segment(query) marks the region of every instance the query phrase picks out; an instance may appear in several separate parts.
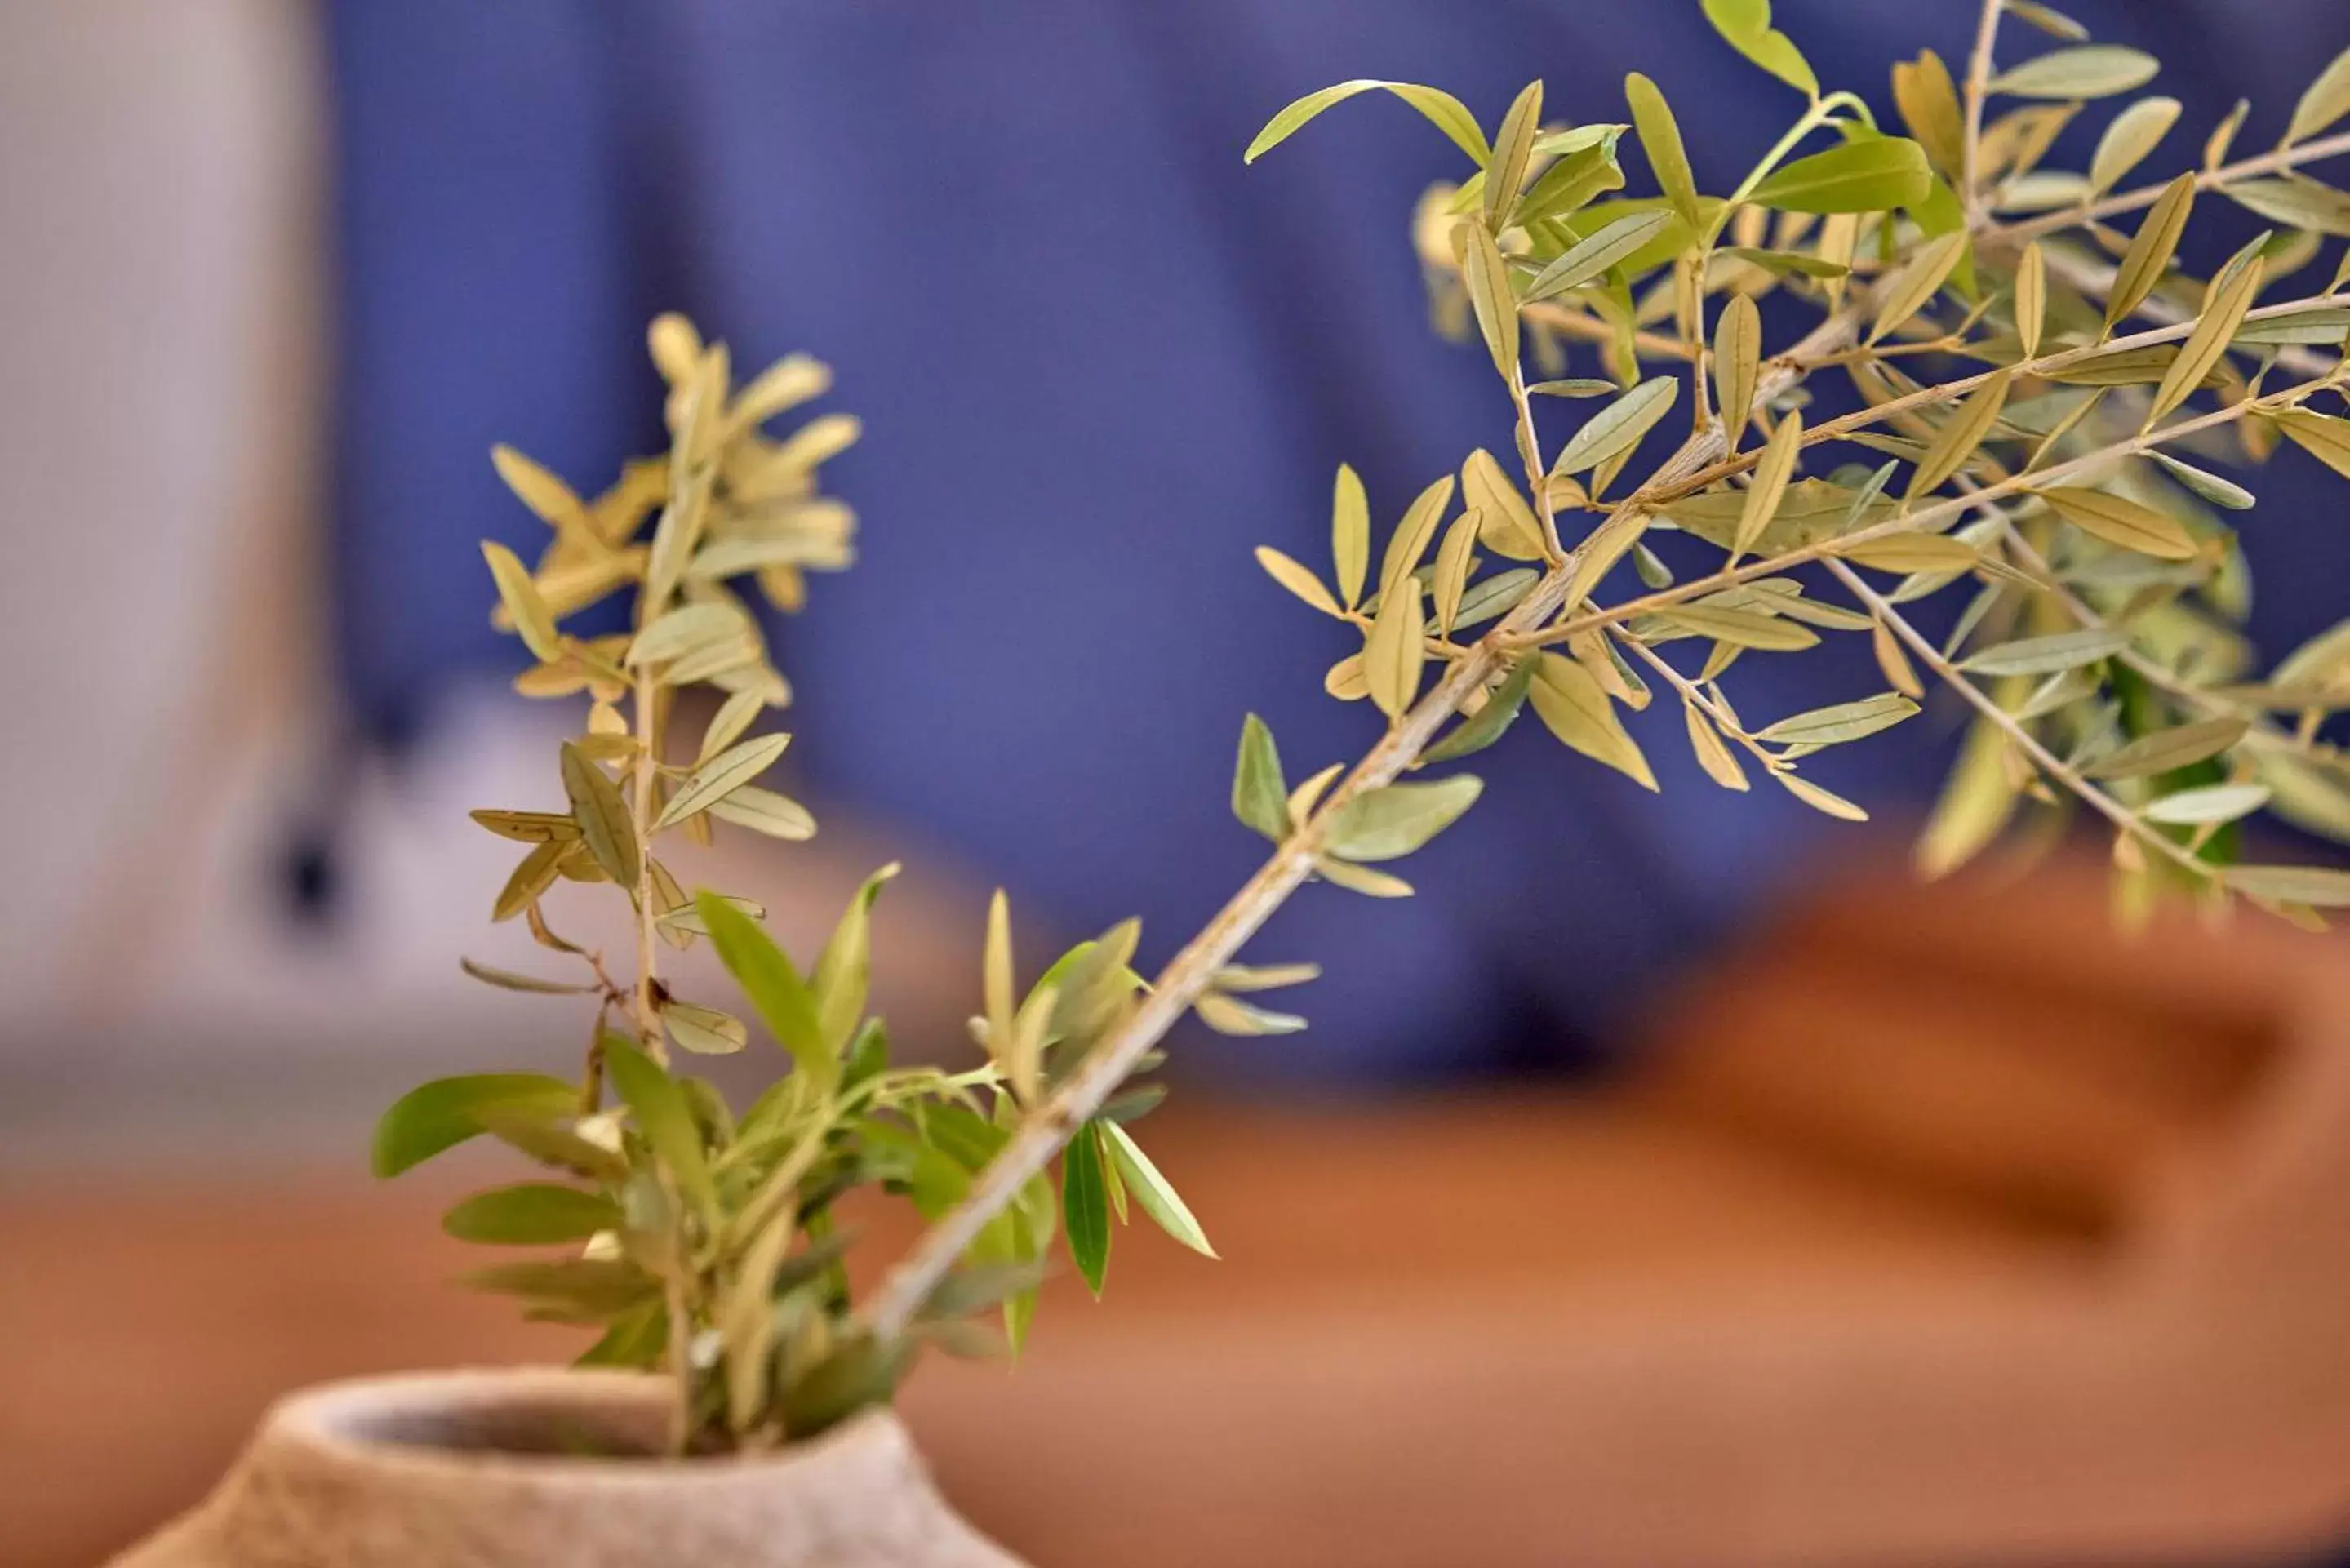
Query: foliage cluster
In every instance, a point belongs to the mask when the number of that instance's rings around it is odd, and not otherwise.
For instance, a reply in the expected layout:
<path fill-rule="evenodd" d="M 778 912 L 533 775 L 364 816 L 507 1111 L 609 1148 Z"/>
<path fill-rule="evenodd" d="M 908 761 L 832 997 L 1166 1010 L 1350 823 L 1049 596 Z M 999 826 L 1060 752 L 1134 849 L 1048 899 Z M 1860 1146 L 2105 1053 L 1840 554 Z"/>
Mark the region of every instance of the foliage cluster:
<path fill-rule="evenodd" d="M 1705 774 L 1733 792 L 1760 776 L 1835 818 L 1866 815 L 1803 771 L 1810 757 L 1910 720 L 1935 684 L 1970 719 L 1969 737 L 1918 851 L 1937 874 L 2002 840 L 2043 845 L 2085 819 L 2110 833 L 2120 909 L 2183 895 L 2216 913 L 2239 899 L 2305 926 L 2350 903 L 2350 874 L 2325 866 L 2245 863 L 2242 825 L 2262 812 L 2350 841 L 2350 762 L 2327 730 L 2350 700 L 2350 621 L 2260 670 L 2242 628 L 2251 577 L 2235 520 L 2255 496 L 2220 472 L 2293 446 L 2350 478 L 2344 384 L 2350 260 L 2314 293 L 2279 288 L 2350 230 L 2350 197 L 2302 171 L 2350 150 L 2350 50 L 2310 84 L 2272 150 L 2233 157 L 2249 105 L 2210 131 L 2191 169 L 2127 187 L 2182 117 L 2175 99 L 2137 94 L 2159 66 L 2033 0 L 1987 0 L 1962 74 L 1928 50 L 1892 73 L 1900 135 L 1850 90 L 1825 91 L 1764 0 L 1702 0 L 1723 40 L 1803 99 L 1794 120 L 1727 196 L 1700 191 L 1662 90 L 1630 76 L 1623 122 L 1550 123 L 1535 81 L 1493 129 L 1435 88 L 1357 80 L 1310 94 L 1278 113 L 1246 151 L 1253 161 L 1339 101 L 1383 90 L 1423 114 L 1471 163 L 1422 201 L 1413 227 L 1439 327 L 1482 343 L 1508 400 L 1508 460 L 1479 449 L 1413 497 L 1376 553 L 1371 501 L 1350 468 L 1336 477 L 1327 574 L 1267 547 L 1257 557 L 1280 586 L 1361 639 L 1324 679 L 1332 696 L 1377 709 L 1383 732 L 1362 758 L 1289 784 L 1269 728 L 1243 723 L 1231 804 L 1274 852 L 1220 913 L 1146 983 L 1132 921 L 1072 950 L 1020 990 L 1001 895 L 989 919 L 975 1068 L 898 1067 L 864 1003 L 874 877 L 805 979 L 742 899 L 685 895 L 653 854 L 659 834 L 708 835 L 712 819 L 791 838 L 813 829 L 805 811 L 754 782 L 786 743 L 750 728 L 789 697 L 733 585 L 795 608 L 808 572 L 847 565 L 852 519 L 815 490 L 815 467 L 856 433 L 837 415 L 771 441 L 764 421 L 825 388 L 820 368 L 790 358 L 730 396 L 725 353 L 672 317 L 654 326 L 673 446 L 590 503 L 510 452 L 500 469 L 555 534 L 536 569 L 490 545 L 503 618 L 537 658 L 524 691 L 590 698 L 586 731 L 561 757 L 567 809 L 478 813 L 484 827 L 531 846 L 496 909 L 588 971 L 577 984 L 475 971 L 498 984 L 583 994 L 597 1004 L 582 1082 L 510 1074 L 427 1085 L 386 1118 L 377 1160 L 388 1174 L 476 1133 L 499 1138 L 571 1179 L 479 1195 L 449 1217 L 461 1236 L 572 1249 L 483 1275 L 542 1314 L 606 1325 L 596 1356 L 676 1374 L 681 1445 L 758 1444 L 802 1435 L 887 1392 L 919 1343 L 972 1347 L 972 1310 L 1002 1298 L 1015 1342 L 1055 1241 L 1097 1291 L 1128 1204 L 1203 1252 L 1205 1236 L 1128 1130 L 1157 1093 L 1130 1083 L 1186 1012 L 1232 1033 L 1281 1033 L 1304 1023 L 1249 999 L 1315 971 L 1235 961 L 1270 912 L 1310 879 L 1382 898 L 1412 890 L 1388 869 L 1470 808 L 1475 777 L 1402 778 L 1496 744 L 1525 709 L 1566 747 L 1656 788 L 1638 726 L 1662 688 Z M 792 1061 L 790 1073 L 739 1118 L 669 1054 L 741 1049 L 748 1026 L 661 984 L 656 950 L 708 938 Z M 1868 639 L 1886 690 L 1750 723 L 1726 686 L 1741 659 L 1796 655 L 1835 635 Z M 851 1303 L 835 1204 L 860 1186 L 906 1195 L 935 1223 L 866 1301 Z M 562 879 L 615 882 L 634 906 L 638 971 L 627 983 L 548 926 L 539 898 Z M 2197 205 L 2218 198 L 2272 225 L 2204 279 L 2178 262 Z M 664 730 L 678 691 L 701 681 L 723 694 L 690 764 L 673 760 Z M 630 634 L 583 641 L 558 621 L 622 588 L 636 589 Z M 2085 171 L 2047 166 L 2066 126 L 2112 107 Z M 1686 399 L 1690 434 L 1636 483 L 1625 474 Z M 1650 538 L 1673 532 L 1721 561 L 1678 578 Z M 1948 637 L 1929 637 L 1908 607 L 1942 593 L 1965 596 Z M 1766 345 L 1762 304 L 1817 317 L 1795 341 Z M 1819 417 L 1814 379 L 1848 385 L 1853 411 Z M 1657 192 L 1626 195 L 1636 145 Z M 1591 410 L 1554 442 L 1544 427 L 1582 405 Z"/>

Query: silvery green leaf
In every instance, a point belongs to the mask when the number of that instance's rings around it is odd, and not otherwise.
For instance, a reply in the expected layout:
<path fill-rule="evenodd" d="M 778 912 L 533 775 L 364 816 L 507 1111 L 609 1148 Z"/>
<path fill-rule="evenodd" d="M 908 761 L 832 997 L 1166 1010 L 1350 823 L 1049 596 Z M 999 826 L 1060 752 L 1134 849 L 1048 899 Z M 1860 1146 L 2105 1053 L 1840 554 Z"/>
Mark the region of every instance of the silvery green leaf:
<path fill-rule="evenodd" d="M 1244 151 L 1244 162 L 1253 162 L 1328 108 L 1366 91 L 1383 90 L 1393 94 L 1418 109 L 1482 168 L 1492 155 L 1473 116 L 1452 95 L 1415 84 L 1357 78 L 1312 92 L 1290 103 L 1274 116 Z"/>
<path fill-rule="evenodd" d="M 2300 98 L 2284 137 L 2286 145 L 2306 140 L 2350 113 L 2350 48 L 2336 56 Z"/>
<path fill-rule="evenodd" d="M 1476 713 L 1465 719 L 1450 733 L 1421 754 L 1420 764 L 1457 760 L 1489 747 L 1501 738 L 1518 715 L 1534 671 L 1534 661 L 1522 659 Z"/>
<path fill-rule="evenodd" d="M 1453 624 L 1456 630 L 1473 627 L 1508 612 L 1539 580 L 1540 574 L 1530 568 L 1512 568 L 1471 584 L 1464 593 Z"/>
<path fill-rule="evenodd" d="M 2228 867 L 2222 874 L 2224 881 L 2240 893 L 2266 900 L 2323 908 L 2350 907 L 2350 872 L 2327 867 L 2245 865 Z"/>
<path fill-rule="evenodd" d="M 742 742 L 694 770 L 655 821 L 655 827 L 668 827 L 713 805 L 760 775 L 778 759 L 791 742 L 786 733 L 774 733 Z"/>
<path fill-rule="evenodd" d="M 2261 809 L 2268 803 L 2271 793 L 2268 785 L 2258 784 L 2210 785 L 2180 791 L 2157 798 L 2144 808 L 2142 814 L 2148 821 L 2175 826 L 2215 825 L 2233 821 Z"/>
<path fill-rule="evenodd" d="M 1626 92 L 1637 132 L 1659 184 L 1676 212 L 1693 228 L 1700 223 L 1696 189 L 1678 125 L 1663 94 L 1648 78 L 1635 71 L 1626 78 Z"/>
<path fill-rule="evenodd" d="M 1982 650 L 1964 661 L 1960 668 L 1982 675 L 2045 674 L 2096 662 L 2118 653 L 2129 645 L 2128 633 L 2110 627 L 2095 628 L 2014 640 Z"/>
<path fill-rule="evenodd" d="M 1232 792 L 1232 811 L 1242 823 L 1277 844 L 1287 837 L 1291 827 L 1286 805 L 1287 786 L 1284 779 L 1275 743 L 1268 727 L 1253 712 L 1244 719 Z"/>
<path fill-rule="evenodd" d="M 1122 1127 L 1107 1121 L 1102 1126 L 1107 1149 L 1138 1206 L 1171 1238 L 1194 1251 L 1211 1258 L 1218 1256 L 1193 1215 L 1173 1188 Z"/>
<path fill-rule="evenodd" d="M 1192 1009 L 1201 1021 L 1218 1033 L 1236 1036 L 1273 1035 L 1297 1033 L 1307 1027 L 1307 1020 L 1299 1015 L 1262 1008 L 1211 990 L 1199 996 Z"/>
<path fill-rule="evenodd" d="M 1389 784 L 1355 796 L 1331 815 L 1324 846 L 1328 853 L 1356 862 L 1392 859 L 1414 852 L 1465 812 L 1482 790 L 1482 781 L 1471 775 L 1456 775 L 1433 783 Z"/>
<path fill-rule="evenodd" d="M 463 972 L 479 981 L 504 990 L 535 994 L 563 995 L 593 993 L 598 988 L 594 985 L 551 981 L 480 963 L 469 958 L 460 958 L 460 966 Z"/>
<path fill-rule="evenodd" d="M 1555 474 L 1573 474 L 1586 471 L 1633 448 L 1676 402 L 1679 383 L 1676 377 L 1659 376 L 1647 379 L 1592 416 L 1562 448 L 1550 471 Z"/>
<path fill-rule="evenodd" d="M 1816 747 L 1853 742 L 1891 727 L 1920 711 L 1918 703 L 1898 693 L 1887 693 L 1873 698 L 1825 707 L 1783 719 L 1756 732 L 1756 739 L 1779 743 Z"/>
<path fill-rule="evenodd" d="M 2084 45 L 2043 55 L 1997 76 L 1991 84 L 1991 90 L 2012 96 L 2055 99 L 2078 99 L 2102 98 L 2133 90 L 2151 80 L 2161 69 L 2159 61 L 2142 51 L 2118 45 Z"/>
<path fill-rule="evenodd" d="M 1251 965 L 1229 964 L 1217 969 L 1211 981 L 1211 988 L 1227 992 L 1246 992 L 1282 988 L 1312 981 L 1321 975 L 1320 966 L 1313 961 L 1274 965 Z"/>
<path fill-rule="evenodd" d="M 2189 490 L 2205 501 L 2228 510 L 2248 510 L 2255 504 L 2257 498 L 2250 492 L 2219 476 L 2196 467 L 2157 449 L 2147 454 Z"/>
<path fill-rule="evenodd" d="M 1673 214 L 1663 210 L 1632 213 L 1609 223 L 1579 242 L 1538 273 L 1527 286 L 1523 297 L 1528 304 L 1544 300 L 1597 278 L 1648 244 L 1673 221 Z"/>
<path fill-rule="evenodd" d="M 619 885 L 633 888 L 639 875 L 641 852 L 626 800 L 613 781 L 573 743 L 566 742 L 561 751 L 561 776 L 583 839 L 598 865 Z"/>
<path fill-rule="evenodd" d="M 2091 778 L 2117 779 L 2142 777 L 2187 767 L 2222 753 L 2242 742 L 2250 728 L 2243 719 L 2223 717 L 2184 725 L 2139 737 L 2084 770 Z"/>

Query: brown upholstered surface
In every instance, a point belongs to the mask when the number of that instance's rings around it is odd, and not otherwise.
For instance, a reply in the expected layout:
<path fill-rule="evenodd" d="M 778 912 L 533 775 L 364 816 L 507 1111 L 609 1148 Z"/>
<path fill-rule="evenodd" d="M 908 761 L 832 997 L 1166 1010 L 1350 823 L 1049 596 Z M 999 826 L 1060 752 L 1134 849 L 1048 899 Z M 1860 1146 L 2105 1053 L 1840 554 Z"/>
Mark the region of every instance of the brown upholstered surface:
<path fill-rule="evenodd" d="M 1195 1096 L 1152 1123 L 1153 1145 L 1226 1253 L 1214 1264 L 1139 1234 L 1116 1254 L 1107 1303 L 1056 1281 L 1030 1360 L 1015 1371 L 940 1364 L 920 1373 L 907 1407 L 951 1494 L 1039 1563 L 1422 1563 L 1596 1561 L 1900 1560 L 1887 1543 L 1964 1542 L 1980 1518 L 1983 1558 L 2018 1556 L 2075 1483 L 2030 1459 L 2011 1514 L 1969 1502 L 1934 1521 L 1937 1463 L 1995 1473 L 2047 1410 L 2135 1397 L 2130 1422 L 2153 1440 L 2180 1394 L 2136 1368 L 2170 1364 L 2168 1310 L 2140 1311 L 2149 1200 L 2181 1166 L 2227 1158 L 2278 1048 L 2279 999 L 2314 950 L 2248 931 L 2222 945 L 2179 929 L 2129 948 L 2103 936 L 2093 888 L 2061 883 L 2022 898 L 1862 889 L 1788 921 L 1690 992 L 1663 1030 L 1658 1064 L 1630 1085 L 1579 1099 L 1516 1090 L 1402 1106 L 1209 1109 Z M 175 1173 L 13 1180 L 0 1193 L 0 1557 L 16 1568 L 84 1564 L 201 1492 L 273 1394 L 303 1382 L 371 1369 L 562 1356 L 575 1341 L 444 1283 L 477 1254 L 437 1235 L 432 1216 L 463 1171 L 374 1188 L 351 1163 L 205 1179 Z M 2328 1469 L 2295 1470 L 2294 1420 L 2325 1417 L 2342 1367 L 2312 1372 L 2303 1410 L 2275 1410 L 2256 1356 L 2213 1440 L 2236 1459 L 2200 1495 L 2125 1521 L 2117 1541 L 2272 1539 Z M 2126 1456 L 2097 1460 L 2076 1482 L 2134 1499 Z M 2265 1344 L 2287 1347 L 2289 1312 L 2258 1302 Z M 1420 1483 L 1490 1494 L 1416 1507 Z M 886 1255 L 902 1232 L 878 1219 L 868 1251 Z M 1806 1452 L 1852 1478 L 1806 1476 Z M 2067 1450 L 2102 1451 L 2089 1420 Z"/>

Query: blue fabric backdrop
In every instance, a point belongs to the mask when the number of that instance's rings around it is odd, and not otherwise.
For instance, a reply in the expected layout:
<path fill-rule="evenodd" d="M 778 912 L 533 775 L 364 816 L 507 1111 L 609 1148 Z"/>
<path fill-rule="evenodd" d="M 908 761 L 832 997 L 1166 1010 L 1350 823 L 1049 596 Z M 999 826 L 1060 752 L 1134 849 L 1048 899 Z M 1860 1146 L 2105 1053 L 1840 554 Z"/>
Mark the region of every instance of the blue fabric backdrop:
<path fill-rule="evenodd" d="M 799 348 L 830 359 L 867 441 L 827 472 L 866 520 L 859 567 L 816 582 L 811 608 L 782 633 L 806 766 L 819 785 L 918 826 L 1082 929 L 1140 909 L 1153 961 L 1245 876 L 1258 846 L 1225 813 L 1231 753 L 1243 710 L 1271 720 L 1295 776 L 1362 749 L 1374 721 L 1318 690 L 1347 634 L 1291 602 L 1249 563 L 1257 542 L 1323 558 L 1331 472 L 1344 459 L 1364 474 L 1380 525 L 1472 445 L 1508 451 L 1507 415 L 1482 355 L 1434 338 L 1402 224 L 1425 183 L 1463 172 L 1459 154 L 1414 114 L 1383 97 L 1349 103 L 1250 170 L 1238 152 L 1272 110 L 1304 90 L 1352 76 L 1399 77 L 1447 86 L 1491 124 L 1529 75 L 1546 77 L 1552 117 L 1621 119 L 1623 73 L 1649 71 L 1676 105 L 1702 183 L 1725 189 L 1800 103 L 1713 37 L 1692 0 L 1607 6 L 1529 0 L 1003 0 L 957 5 L 899 0 L 347 0 L 331 7 L 342 266 L 335 573 L 343 670 L 355 714 L 380 737 L 411 732 L 453 679 L 512 667 L 515 649 L 484 627 L 478 537 L 533 543 L 538 525 L 502 493 L 484 453 L 506 439 L 588 488 L 659 441 L 641 328 L 658 308 L 688 309 L 746 365 Z M 1835 830 L 1775 793 L 1731 798 L 1701 784 L 1669 711 L 1645 728 L 1667 789 L 1660 802 L 1524 729 L 1484 761 L 1486 803 L 1409 868 L 1422 896 L 1397 905 L 1313 889 L 1282 915 L 1257 951 L 1324 959 L 1330 978 L 1303 996 L 1317 1029 L 1247 1056 L 1302 1072 L 1375 1076 L 1547 1058 L 1594 1031 L 1760 884 Z M 2339 0 L 2223 0 L 2158 6 L 2076 0 L 2085 21 L 2174 62 L 2158 85 L 2189 105 L 2158 166 L 2178 167 L 2240 91 L 2263 99 L 2242 144 L 2272 140 L 2303 81 L 2350 37 Z M 2280 462 L 2251 522 L 2270 647 L 2311 629 L 2350 560 L 2338 514 L 2297 457 Z M 1924 44 L 1962 57 L 1971 5 L 1780 0 L 1779 16 L 1828 80 L 1886 104 L 1888 64 Z M 1865 648 L 1850 638 L 1816 659 L 1742 662 L 1733 688 L 1750 718 L 1877 690 Z M 1949 738 L 1924 723 L 1815 764 L 1823 782 L 1882 804 L 1921 795 Z"/>

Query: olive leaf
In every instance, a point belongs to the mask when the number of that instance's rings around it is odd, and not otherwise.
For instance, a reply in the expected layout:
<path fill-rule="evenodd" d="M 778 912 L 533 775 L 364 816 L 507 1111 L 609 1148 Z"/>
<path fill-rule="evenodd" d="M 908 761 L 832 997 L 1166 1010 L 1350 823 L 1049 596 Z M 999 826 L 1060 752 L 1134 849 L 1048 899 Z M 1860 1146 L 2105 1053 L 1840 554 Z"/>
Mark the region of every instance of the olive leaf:
<path fill-rule="evenodd" d="M 1277 844 L 1287 837 L 1291 827 L 1286 802 L 1287 790 L 1274 738 L 1268 727 L 1255 713 L 1249 713 L 1243 722 L 1232 792 L 1232 808 L 1239 821 Z"/>
<path fill-rule="evenodd" d="M 1427 784 L 1395 784 L 1360 793 L 1332 815 L 1326 830 L 1325 849 L 1349 861 L 1378 861 L 1400 857 L 1419 848 L 1464 813 L 1482 791 L 1482 781 L 1466 774 Z"/>
<path fill-rule="evenodd" d="M 1245 150 L 1243 161 L 1251 163 L 1327 109 L 1363 92 L 1385 90 L 1410 104 L 1482 167 L 1492 154 L 1473 116 L 1451 95 L 1416 84 L 1357 78 L 1309 93 L 1287 105 L 1272 118 Z"/>
<path fill-rule="evenodd" d="M 1763 206 L 1815 214 L 1870 213 L 1911 206 L 1925 199 L 1933 181 L 1929 163 L 1920 144 L 1905 138 L 1882 136 L 1853 141 L 1787 163 L 1766 179 L 1752 192 L 1752 200 Z"/>

